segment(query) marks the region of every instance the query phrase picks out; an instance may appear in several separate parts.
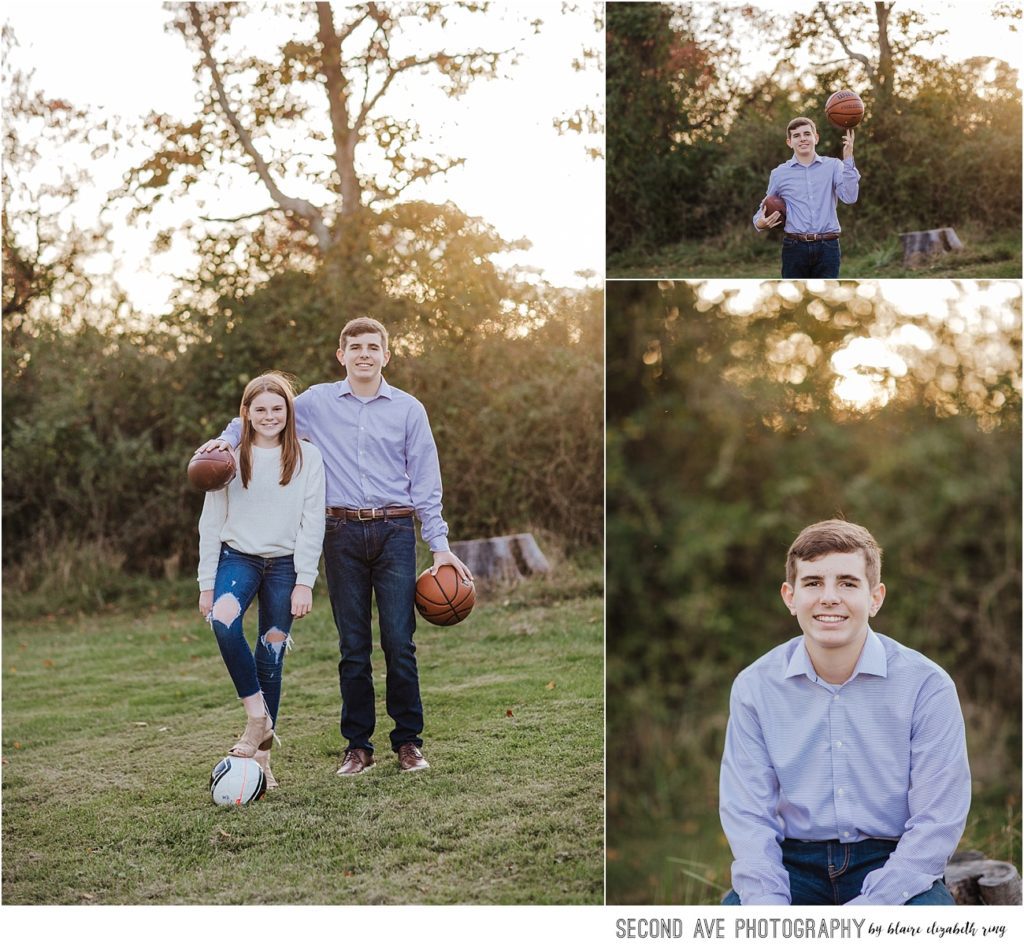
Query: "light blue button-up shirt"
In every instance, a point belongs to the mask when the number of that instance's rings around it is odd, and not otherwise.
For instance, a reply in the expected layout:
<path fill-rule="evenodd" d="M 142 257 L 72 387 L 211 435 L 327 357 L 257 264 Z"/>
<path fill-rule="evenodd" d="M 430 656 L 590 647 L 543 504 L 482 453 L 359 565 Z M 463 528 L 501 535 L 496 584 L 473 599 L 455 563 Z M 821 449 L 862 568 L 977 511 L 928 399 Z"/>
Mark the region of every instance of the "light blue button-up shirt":
<path fill-rule="evenodd" d="M 779 843 L 784 839 L 853 842 L 872 837 L 900 840 L 884 866 L 867 874 L 861 894 L 847 904 L 901 905 L 940 879 L 965 827 L 972 792 L 963 719 L 953 681 L 936 663 L 890 638 L 870 631 L 851 678 L 841 685 L 830 684 L 816 674 L 801 635 L 775 648 L 739 674 L 733 685 L 720 784 L 720 818 L 733 853 L 732 884 L 743 905 L 790 903 L 790 889 Z"/>
<path fill-rule="evenodd" d="M 785 231 L 796 233 L 835 233 L 841 230 L 836 212 L 837 198 L 847 204 L 853 204 L 858 200 L 860 173 L 856 168 L 852 157 L 843 160 L 815 155 L 810 165 L 803 165 L 794 157 L 775 168 L 771 173 L 765 198 L 776 194 L 786 203 L 786 218 L 783 226 Z M 753 218 L 755 225 L 761 214 L 760 205 Z"/>
<path fill-rule="evenodd" d="M 354 394 L 348 380 L 314 385 L 295 398 L 296 432 L 320 449 L 326 472 L 326 505 L 353 509 L 390 506 L 412 506 L 421 524 L 421 533 L 432 552 L 448 551 L 448 528 L 441 514 L 442 485 L 437 451 L 424 406 L 414 397 L 390 385 L 382 378 L 377 394 L 365 398 Z M 219 437 L 236 445 L 240 439 L 241 422 L 236 417 Z"/>

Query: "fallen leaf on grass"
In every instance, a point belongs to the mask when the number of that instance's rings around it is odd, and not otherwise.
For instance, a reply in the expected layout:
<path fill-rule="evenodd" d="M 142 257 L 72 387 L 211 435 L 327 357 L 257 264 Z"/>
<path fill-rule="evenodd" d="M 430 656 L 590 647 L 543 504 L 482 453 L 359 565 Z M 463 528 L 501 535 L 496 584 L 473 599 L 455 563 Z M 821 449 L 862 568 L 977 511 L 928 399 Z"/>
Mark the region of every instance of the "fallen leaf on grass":
<path fill-rule="evenodd" d="M 148 722 L 142 721 L 135 721 L 137 722 L 133 722 L 135 726 L 141 727 L 145 727 L 148 726 Z"/>
<path fill-rule="evenodd" d="M 9 669 L 9 673 L 12 674 L 17 674 L 17 668 L 14 666 L 10 666 Z"/>
<path fill-rule="evenodd" d="M 55 663 L 50 659 L 45 659 L 42 663 L 44 667 L 49 668 L 53 668 Z"/>
<path fill-rule="evenodd" d="M 224 828 L 219 827 L 217 829 L 218 835 L 224 838 L 230 839 L 232 835 L 223 829 Z"/>
<path fill-rule="evenodd" d="M 0 764 L 2 764 L 6 766 L 9 762 L 8 758 L 4 756 L 5 757 L 0 757 Z"/>
<path fill-rule="evenodd" d="M 514 717 L 514 712 L 510 709 L 506 709 L 505 716 L 508 717 Z"/>
<path fill-rule="evenodd" d="M 549 681 L 545 686 L 547 690 L 553 690 L 557 687 L 555 681 Z"/>
<path fill-rule="evenodd" d="M 20 741 L 14 741 L 13 744 L 14 749 L 21 749 L 22 745 Z"/>
<path fill-rule="evenodd" d="M 160 732 L 166 732 L 172 729 L 169 726 L 159 727 L 158 730 Z"/>

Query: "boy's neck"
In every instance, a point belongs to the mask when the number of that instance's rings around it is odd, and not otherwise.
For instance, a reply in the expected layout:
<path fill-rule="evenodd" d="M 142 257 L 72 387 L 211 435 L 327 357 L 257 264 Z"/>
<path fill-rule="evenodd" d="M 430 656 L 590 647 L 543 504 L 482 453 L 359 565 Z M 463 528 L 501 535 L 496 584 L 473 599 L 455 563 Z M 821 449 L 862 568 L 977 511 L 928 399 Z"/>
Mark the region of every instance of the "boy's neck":
<path fill-rule="evenodd" d="M 840 685 L 846 682 L 851 677 L 863 650 L 867 635 L 866 629 L 860 640 L 842 648 L 828 649 L 817 646 L 805 636 L 804 642 L 813 667 L 817 675 L 829 684 Z"/>
<path fill-rule="evenodd" d="M 370 397 L 377 394 L 381 385 L 382 379 L 382 375 L 378 375 L 374 380 L 358 380 L 349 376 L 348 381 L 353 394 L 360 397 Z"/>
<path fill-rule="evenodd" d="M 817 158 L 816 151 L 812 151 L 806 159 L 801 157 L 794 151 L 794 156 L 801 165 L 808 166 L 814 162 Z"/>

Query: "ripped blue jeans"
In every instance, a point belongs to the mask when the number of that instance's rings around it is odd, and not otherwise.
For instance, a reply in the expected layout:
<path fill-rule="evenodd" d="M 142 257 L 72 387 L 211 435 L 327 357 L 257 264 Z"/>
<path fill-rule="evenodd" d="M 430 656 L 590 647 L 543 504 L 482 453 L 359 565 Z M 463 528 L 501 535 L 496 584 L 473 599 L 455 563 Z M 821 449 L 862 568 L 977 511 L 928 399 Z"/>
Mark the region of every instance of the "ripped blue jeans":
<path fill-rule="evenodd" d="M 297 579 L 292 556 L 269 558 L 242 553 L 222 543 L 215 581 L 213 609 L 210 622 L 224 661 L 240 699 L 262 692 L 270 715 L 276 725 L 281 689 L 284 656 L 292 622 L 291 595 Z M 259 604 L 259 632 L 255 650 L 250 649 L 243 630 L 243 616 L 257 595 Z"/>

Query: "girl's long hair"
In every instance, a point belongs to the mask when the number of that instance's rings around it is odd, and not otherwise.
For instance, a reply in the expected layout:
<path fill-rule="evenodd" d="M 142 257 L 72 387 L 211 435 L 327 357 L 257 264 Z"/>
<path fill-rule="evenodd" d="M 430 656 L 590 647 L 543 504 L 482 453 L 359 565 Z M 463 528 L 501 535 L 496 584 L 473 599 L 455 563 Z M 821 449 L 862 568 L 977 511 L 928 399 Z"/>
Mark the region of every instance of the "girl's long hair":
<path fill-rule="evenodd" d="M 287 407 L 287 421 L 280 436 L 281 452 L 281 474 L 279 483 L 283 486 L 289 483 L 297 468 L 301 469 L 302 455 L 300 443 L 296 433 L 294 413 L 294 393 L 291 382 L 283 373 L 273 371 L 261 375 L 251 380 L 244 389 L 239 412 L 242 423 L 242 435 L 239 447 L 240 470 L 243 488 L 247 488 L 252 474 L 252 448 L 254 437 L 249 412 L 250 405 L 255 398 L 267 392 L 283 397 Z"/>

